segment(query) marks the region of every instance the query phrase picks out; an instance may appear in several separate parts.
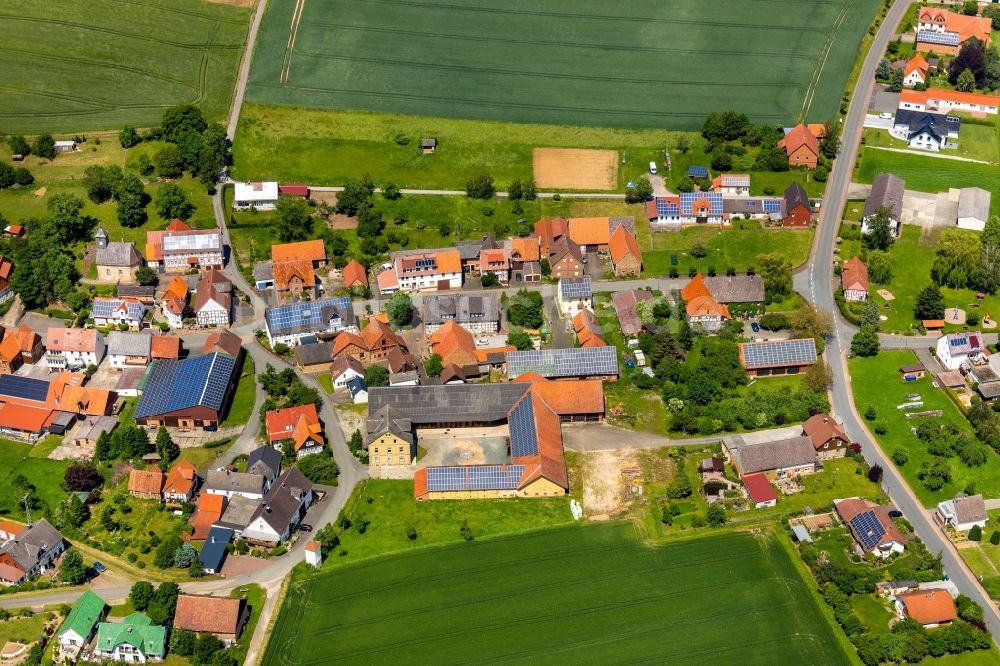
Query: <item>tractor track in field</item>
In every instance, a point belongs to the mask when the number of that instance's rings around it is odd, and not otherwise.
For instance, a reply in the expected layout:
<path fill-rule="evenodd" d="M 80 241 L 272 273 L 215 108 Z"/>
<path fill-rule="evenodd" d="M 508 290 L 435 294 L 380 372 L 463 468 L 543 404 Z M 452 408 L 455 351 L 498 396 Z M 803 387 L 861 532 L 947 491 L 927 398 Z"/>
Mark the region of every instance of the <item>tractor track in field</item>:
<path fill-rule="evenodd" d="M 804 122 L 805 117 L 811 107 L 811 105 L 828 58 L 835 42 L 835 38 L 848 14 L 848 10 L 856 4 L 856 0 L 851 0 L 845 4 L 831 27 L 830 34 L 825 44 L 812 78 L 807 88 L 806 93 L 803 98 L 803 103 L 798 120 Z"/>
<path fill-rule="evenodd" d="M 287 83 L 297 38 L 298 31 L 305 5 L 305 0 L 296 0 L 296 5 L 293 14 L 281 70 L 279 76 L 279 80 L 282 84 Z"/>
<path fill-rule="evenodd" d="M 26 22 L 80 29 L 100 33 L 104 33 L 120 37 L 191 50 L 221 49 L 230 50 L 241 49 L 242 45 L 237 44 L 229 45 L 212 45 L 211 34 L 207 43 L 199 44 L 172 41 L 141 34 L 113 29 L 108 27 L 49 18 L 19 16 L 8 14 L 0 14 L 0 20 L 6 20 L 16 22 Z M 218 22 L 212 25 L 213 30 L 218 30 Z"/>
<path fill-rule="evenodd" d="M 115 69 L 129 72 L 150 78 L 176 84 L 197 91 L 196 86 L 186 81 L 135 67 L 103 61 L 94 60 L 73 56 L 63 56 L 52 54 L 43 54 L 22 49 L 17 49 L 4 46 L 0 46 L 0 51 L 29 56 L 34 59 L 38 59 L 94 67 Z M 117 108 L 137 108 L 129 105 L 121 105 Z"/>
<path fill-rule="evenodd" d="M 115 2 L 121 4 L 126 4 L 178 14 L 200 18 L 206 20 L 242 26 L 245 24 L 245 20 L 240 19 L 209 15 L 189 10 L 182 9 L 163 4 L 140 2 L 137 0 L 106 0 L 109 2 Z"/>

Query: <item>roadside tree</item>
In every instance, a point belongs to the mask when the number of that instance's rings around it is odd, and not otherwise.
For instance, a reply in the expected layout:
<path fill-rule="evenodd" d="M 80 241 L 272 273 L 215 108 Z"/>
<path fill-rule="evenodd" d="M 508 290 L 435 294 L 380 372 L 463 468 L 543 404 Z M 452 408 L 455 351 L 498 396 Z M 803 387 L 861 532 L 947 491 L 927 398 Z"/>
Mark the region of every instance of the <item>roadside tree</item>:
<path fill-rule="evenodd" d="M 855 356 L 866 357 L 877 356 L 880 346 L 877 329 L 870 325 L 866 325 L 861 327 L 859 331 L 853 336 L 851 344 L 851 351 Z"/>
<path fill-rule="evenodd" d="M 914 309 L 914 315 L 917 320 L 924 320 L 943 319 L 945 312 L 945 303 L 943 295 L 937 285 L 931 284 L 924 288 L 918 293 Z"/>
<path fill-rule="evenodd" d="M 894 239 L 892 228 L 892 210 L 886 207 L 879 207 L 875 212 L 866 222 L 868 232 L 862 236 L 862 240 L 865 247 L 871 250 L 887 251 L 892 246 Z"/>

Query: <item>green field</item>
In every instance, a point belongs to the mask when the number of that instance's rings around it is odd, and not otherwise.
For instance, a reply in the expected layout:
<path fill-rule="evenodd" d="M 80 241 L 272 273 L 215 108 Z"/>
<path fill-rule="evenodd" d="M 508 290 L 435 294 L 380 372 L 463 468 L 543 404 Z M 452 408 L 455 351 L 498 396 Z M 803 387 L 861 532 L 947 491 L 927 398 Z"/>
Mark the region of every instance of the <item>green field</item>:
<path fill-rule="evenodd" d="M 312 0 L 270 4 L 259 38 L 247 96 L 252 101 L 312 107 L 374 110 L 425 115 L 564 124 L 691 129 L 699 126 L 706 113 L 739 104 L 754 120 L 787 124 L 803 117 L 821 123 L 836 114 L 841 94 L 879 0 L 835 0 L 819 3 L 780 0 L 725 3 L 724 8 L 695 0 L 641 0 L 612 7 L 600 0 L 476 0 L 456 4 L 427 0 Z"/>
<path fill-rule="evenodd" d="M 887 457 L 898 447 L 906 448 L 910 458 L 899 470 L 923 505 L 930 507 L 963 491 L 970 482 L 974 483 L 976 492 L 988 497 L 1000 497 L 1000 458 L 990 449 L 987 464 L 980 467 L 969 467 L 956 457 L 948 458 L 952 480 L 936 491 L 928 490 L 917 476 L 921 464 L 934 458 L 927 450 L 927 445 L 909 430 L 920 422 L 906 419 L 897 405 L 904 403 L 908 393 L 920 393 L 926 410 L 939 409 L 943 411 L 943 420 L 971 433 L 972 427 L 941 388 L 932 387 L 933 378 L 929 375 L 919 380 L 908 382 L 902 381 L 898 369 L 901 365 L 915 363 L 914 353 L 907 351 L 881 351 L 877 356 L 869 358 L 851 358 L 848 363 L 854 398 L 858 411 L 863 413 L 870 404 L 876 407 L 877 419 L 887 423 L 887 434 L 875 436 Z"/>
<path fill-rule="evenodd" d="M 832 664 L 851 663 L 788 554 L 775 536 L 734 533 L 681 541 L 653 548 L 639 543 L 630 523 L 607 524 L 546 530 L 494 540 L 467 543 L 375 559 L 292 582 L 263 660 L 264 665 L 347 663 L 467 663 L 549 661 L 557 663 L 638 663 L 704 664 L 708 662 L 758 664 L 793 663 Z"/>
<path fill-rule="evenodd" d="M 5 0 L 0 18 L 0 32 L 5 36 L 0 51 L 0 89 L 4 98 L 0 110 L 0 131 L 13 133 L 66 132 L 117 128 L 124 125 L 149 126 L 157 124 L 165 107 L 183 103 L 197 104 L 208 118 L 218 120 L 227 114 L 248 29 L 249 9 L 197 0 L 45 0 Z"/>
<path fill-rule="evenodd" d="M 51 507 L 68 497 L 60 485 L 65 471 L 72 461 L 68 460 L 58 461 L 35 457 L 31 455 L 35 447 L 48 447 L 48 440 L 43 440 L 35 446 L 0 438 L 0 515 L 9 515 L 17 520 L 25 520 L 23 508 L 20 504 L 21 497 L 13 482 L 18 476 L 22 476 L 31 484 L 35 486 L 32 496 Z"/>

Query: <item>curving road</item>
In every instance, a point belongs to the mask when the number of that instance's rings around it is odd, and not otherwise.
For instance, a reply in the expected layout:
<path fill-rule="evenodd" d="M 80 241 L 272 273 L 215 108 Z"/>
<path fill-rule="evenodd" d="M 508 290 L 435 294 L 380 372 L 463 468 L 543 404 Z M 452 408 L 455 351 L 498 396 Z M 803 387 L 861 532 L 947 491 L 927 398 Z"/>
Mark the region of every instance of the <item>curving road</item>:
<path fill-rule="evenodd" d="M 941 554 L 945 571 L 961 592 L 972 598 L 983 607 L 987 625 L 996 643 L 1000 634 L 1000 615 L 995 605 L 949 541 L 922 505 L 866 427 L 855 408 L 851 392 L 851 381 L 846 364 L 853 327 L 842 318 L 833 298 L 835 288 L 832 271 L 835 242 L 863 130 L 864 119 L 874 87 L 874 72 L 896 27 L 914 0 L 897 0 L 884 21 L 865 60 L 851 99 L 849 110 L 843 125 L 841 151 L 831 170 L 823 203 L 823 210 L 814 243 L 812 260 L 805 274 L 803 295 L 818 307 L 834 314 L 835 332 L 826 347 L 834 377 L 832 400 L 834 410 L 842 419 L 850 435 L 861 445 L 868 463 L 881 465 L 885 471 L 883 482 L 884 490 L 912 524 L 916 533 L 932 552 Z M 883 336 L 883 347 L 920 349 L 931 346 L 926 338 L 901 338 L 894 336 Z"/>

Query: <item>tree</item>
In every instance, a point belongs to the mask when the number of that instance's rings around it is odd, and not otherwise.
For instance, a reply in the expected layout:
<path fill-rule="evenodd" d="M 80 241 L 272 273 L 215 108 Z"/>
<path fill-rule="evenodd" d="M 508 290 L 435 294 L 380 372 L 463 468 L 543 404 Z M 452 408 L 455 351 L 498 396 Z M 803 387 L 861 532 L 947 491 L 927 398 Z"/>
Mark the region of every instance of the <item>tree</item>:
<path fill-rule="evenodd" d="M 151 286 L 157 284 L 157 275 L 154 270 L 146 266 L 142 266 L 136 270 L 135 276 L 138 283 L 143 286 Z"/>
<path fill-rule="evenodd" d="M 975 0 L 966 0 L 963 4 L 962 9 L 962 13 L 967 16 L 976 16 L 979 12 L 979 3 Z"/>
<path fill-rule="evenodd" d="M 339 210 L 345 214 L 350 216 L 354 216 L 362 206 L 371 204 L 375 187 L 374 183 L 369 175 L 365 175 L 361 179 L 348 181 L 345 185 L 343 191 L 338 194 L 337 205 Z"/>
<path fill-rule="evenodd" d="M 979 276 L 982 263 L 983 251 L 982 243 L 975 232 L 954 228 L 945 230 L 940 237 L 935 254 L 935 260 L 931 270 L 931 276 L 937 284 L 954 288 L 968 288 Z"/>
<path fill-rule="evenodd" d="M 34 177 L 28 169 L 24 167 L 17 167 L 13 169 L 13 177 L 16 184 L 24 187 L 30 185 L 34 182 Z"/>
<path fill-rule="evenodd" d="M 876 330 L 880 329 L 881 321 L 881 314 L 878 306 L 872 299 L 867 299 L 862 307 L 862 312 L 859 323 L 861 325 L 870 325 L 876 328 Z"/>
<path fill-rule="evenodd" d="M 765 171 L 780 172 L 789 170 L 788 157 L 784 149 L 773 146 L 764 146 L 760 150 L 753 164 L 753 170 L 758 171 Z"/>
<path fill-rule="evenodd" d="M 831 314 L 820 310 L 810 303 L 804 301 L 788 317 L 790 329 L 795 337 L 811 337 L 821 342 L 833 332 L 833 318 Z"/>
<path fill-rule="evenodd" d="M 107 432 L 102 432 L 97 441 L 95 447 L 95 459 L 99 461 L 108 461 L 114 459 L 112 448 L 112 440 L 111 433 Z"/>
<path fill-rule="evenodd" d="M 888 252 L 873 250 L 867 253 L 866 258 L 866 265 L 868 269 L 871 280 L 877 284 L 886 285 L 891 282 L 893 274 L 893 267 L 894 261 Z"/>
<path fill-rule="evenodd" d="M 180 449 L 174 441 L 166 427 L 161 425 L 158 429 L 155 441 L 155 446 L 157 453 L 161 456 L 161 460 L 169 463 L 177 459 L 180 455 Z"/>
<path fill-rule="evenodd" d="M 0 189 L 8 188 L 16 182 L 14 168 L 6 163 L 0 163 Z"/>
<path fill-rule="evenodd" d="M 37 136 L 31 147 L 31 152 L 41 158 L 54 159 L 56 155 L 55 148 L 55 141 L 50 133 L 44 133 Z"/>
<path fill-rule="evenodd" d="M 982 538 L 982 531 L 979 525 L 975 524 L 969 531 L 968 536 L 969 540 L 979 542 Z"/>
<path fill-rule="evenodd" d="M 23 135 L 12 135 L 8 138 L 8 142 L 12 155 L 18 155 L 27 156 L 31 151 L 30 145 L 26 140 Z"/>
<path fill-rule="evenodd" d="M 189 656 L 193 654 L 194 649 L 197 636 L 194 632 L 188 630 L 175 628 L 171 631 L 170 646 L 170 650 L 181 656 Z"/>
<path fill-rule="evenodd" d="M 931 284 L 924 288 L 918 293 L 914 309 L 914 317 L 919 320 L 936 319 L 943 319 L 945 312 L 945 304 L 943 295 L 937 285 Z"/>
<path fill-rule="evenodd" d="M 883 477 L 884 471 L 881 465 L 875 464 L 869 468 L 867 476 L 868 476 L 868 479 L 874 483 L 880 483 Z"/>
<path fill-rule="evenodd" d="M 169 535 L 162 540 L 155 553 L 154 558 L 154 565 L 161 569 L 165 569 L 173 565 L 176 551 L 182 545 L 180 538 L 175 535 Z"/>
<path fill-rule="evenodd" d="M 443 364 L 441 354 L 434 353 L 426 360 L 424 365 L 425 373 L 430 377 L 439 377 L 443 370 Z"/>
<path fill-rule="evenodd" d="M 363 204 L 358 211 L 358 223 L 356 232 L 358 236 L 364 239 L 375 239 L 380 235 L 383 230 L 385 225 L 381 213 L 377 211 L 374 207 L 368 204 Z"/>
<path fill-rule="evenodd" d="M 487 288 L 492 288 L 500 286 L 501 283 L 499 278 L 493 273 L 484 273 L 481 278 L 481 283 L 482 287 Z"/>
<path fill-rule="evenodd" d="M 495 188 L 492 176 L 487 172 L 482 172 L 473 176 L 467 181 L 466 188 L 466 193 L 469 198 L 486 200 L 492 198 L 495 193 Z"/>
<path fill-rule="evenodd" d="M 197 666 L 209 666 L 215 653 L 223 649 L 223 645 L 220 639 L 212 633 L 201 633 L 196 640 L 192 656 L 192 662 Z"/>
<path fill-rule="evenodd" d="M 388 386 L 389 380 L 389 373 L 385 366 L 374 364 L 366 368 L 364 375 L 365 383 L 370 387 L 377 387 Z"/>
<path fill-rule="evenodd" d="M 664 298 L 654 302 L 652 313 L 656 321 L 662 321 L 669 320 L 672 315 L 672 308 L 669 301 Z"/>
<path fill-rule="evenodd" d="M 963 70 L 956 80 L 955 85 L 956 90 L 963 92 L 973 92 L 976 84 L 976 79 L 971 70 L 967 68 L 968 69 Z"/>
<path fill-rule="evenodd" d="M 119 133 L 119 140 L 121 147 L 127 149 L 136 146 L 141 142 L 141 138 L 135 128 L 126 125 Z"/>
<path fill-rule="evenodd" d="M 832 371 L 825 363 L 821 357 L 807 370 L 804 379 L 804 385 L 815 391 L 824 392 L 833 384 L 833 376 Z"/>
<path fill-rule="evenodd" d="M 686 134 L 681 133 L 677 137 L 675 141 L 675 146 L 676 150 L 682 154 L 686 154 L 690 149 L 690 141 Z"/>
<path fill-rule="evenodd" d="M 69 466 L 64 473 L 64 486 L 68 491 L 77 492 L 88 492 L 100 487 L 103 483 L 103 478 L 98 470 L 93 464 L 84 462 L 77 462 Z"/>
<path fill-rule="evenodd" d="M 518 179 L 514 179 L 508 188 L 508 200 L 513 201 L 519 200 L 523 198 L 523 187 L 521 181 Z"/>
<path fill-rule="evenodd" d="M 506 339 L 506 344 L 514 347 L 520 351 L 529 351 L 534 350 L 534 345 L 531 336 L 520 330 L 510 330 Z"/>
<path fill-rule="evenodd" d="M 902 70 L 894 69 L 891 73 L 887 87 L 887 92 L 900 92 L 904 85 L 904 75 Z"/>
<path fill-rule="evenodd" d="M 967 69 L 972 76 L 976 85 L 983 83 L 986 72 L 986 51 L 983 43 L 974 37 L 964 43 L 959 52 L 948 65 L 948 81 L 953 85 L 957 85 Z"/>
<path fill-rule="evenodd" d="M 78 585 L 84 581 L 87 573 L 87 569 L 80 551 L 76 549 L 71 549 L 63 558 L 59 571 L 60 580 L 71 585 Z"/>
<path fill-rule="evenodd" d="M 881 80 L 883 81 L 889 79 L 892 73 L 891 62 L 887 59 L 882 57 L 876 69 L 875 76 L 877 80 Z"/>
<path fill-rule="evenodd" d="M 193 173 L 209 191 L 213 189 L 223 169 L 229 162 L 229 145 L 225 129 L 220 123 L 213 123 L 206 128 L 202 134 L 197 157 L 197 163 Z"/>
<path fill-rule="evenodd" d="M 864 224 L 866 232 L 863 236 L 863 243 L 866 248 L 873 250 L 887 251 L 892 245 L 894 241 L 892 226 L 892 210 L 887 207 L 880 207 L 870 216 L 866 220 Z"/>
<path fill-rule="evenodd" d="M 302 473 L 311 481 L 315 483 L 327 485 L 337 485 L 337 481 L 339 474 L 339 467 L 333 457 L 327 450 L 323 452 L 313 454 L 304 457 L 298 461 L 297 465 Z"/>
<path fill-rule="evenodd" d="M 63 506 L 62 516 L 64 525 L 71 528 L 76 529 L 82 526 L 90 516 L 89 510 L 86 504 L 75 494 L 70 494 Z"/>
<path fill-rule="evenodd" d="M 468 520 L 463 520 L 460 526 L 460 534 L 465 541 L 471 541 L 475 538 L 472 530 L 468 523 Z"/>
<path fill-rule="evenodd" d="M 666 492 L 667 496 L 672 499 L 681 499 L 691 496 L 693 492 L 693 488 L 689 478 L 683 472 L 683 470 L 678 469 L 676 476 L 667 487 Z"/>
<path fill-rule="evenodd" d="M 390 182 L 385 185 L 382 189 L 382 195 L 385 200 L 397 200 L 401 198 L 402 194 L 399 187 L 395 184 Z"/>
<path fill-rule="evenodd" d="M 732 169 L 733 163 L 732 156 L 728 153 L 721 149 L 717 149 L 712 153 L 711 160 L 711 168 L 716 171 L 728 171 Z"/>
<path fill-rule="evenodd" d="M 626 188 L 625 199 L 627 203 L 638 203 L 650 199 L 653 193 L 652 185 L 647 177 L 643 176 L 637 179 L 634 187 L 630 187 Z"/>
<path fill-rule="evenodd" d="M 786 255 L 779 253 L 766 253 L 758 256 L 759 274 L 763 281 L 767 298 L 771 300 L 789 295 L 792 289 L 792 280 L 791 265 Z"/>
<path fill-rule="evenodd" d="M 537 199 L 537 187 L 533 178 L 524 182 L 523 191 L 523 196 L 526 201 L 533 201 Z"/>
<path fill-rule="evenodd" d="M 707 509 L 706 516 L 706 520 L 709 526 L 714 527 L 720 527 L 725 524 L 727 519 L 724 507 L 718 504 L 713 504 Z"/>
<path fill-rule="evenodd" d="M 753 126 L 747 115 L 733 110 L 709 113 L 703 124 L 701 132 L 703 137 L 711 142 L 732 141 L 742 138 L 748 134 Z"/>
<path fill-rule="evenodd" d="M 155 592 L 152 584 L 146 581 L 140 581 L 133 584 L 129 596 L 129 601 L 135 610 L 140 611 L 146 610 L 154 598 Z"/>
<path fill-rule="evenodd" d="M 386 312 L 391 323 L 395 326 L 400 327 L 408 325 L 412 318 L 413 304 L 411 298 L 406 294 L 402 292 L 398 292 L 390 298 L 386 305 Z"/>
<path fill-rule="evenodd" d="M 190 567 L 192 563 L 197 560 L 197 553 L 189 543 L 184 543 L 174 551 L 174 566 L 178 568 L 182 568 L 186 569 Z"/>
<path fill-rule="evenodd" d="M 183 173 L 183 161 L 180 153 L 176 145 L 172 144 L 168 144 L 155 153 L 153 159 L 153 163 L 159 176 L 163 178 L 175 178 L 180 177 Z"/>
<path fill-rule="evenodd" d="M 859 332 L 854 335 L 851 344 L 851 351 L 855 356 L 866 357 L 877 356 L 880 346 L 877 329 L 870 325 L 865 325 L 860 328 Z"/>
<path fill-rule="evenodd" d="M 992 545 L 1000 545 L 1000 530 L 994 530 L 991 535 L 989 540 Z"/>
<path fill-rule="evenodd" d="M 169 143 L 177 143 L 184 134 L 191 132 L 200 134 L 208 127 L 201 111 L 195 106 L 188 104 L 183 104 L 170 107 L 165 110 L 161 120 L 162 138 Z"/>
<path fill-rule="evenodd" d="M 118 202 L 117 213 L 118 220 L 121 225 L 128 228 L 135 228 L 143 225 L 147 221 L 146 206 L 148 197 L 141 182 L 134 173 L 126 173 L 118 185 L 115 196 Z"/>
<path fill-rule="evenodd" d="M 306 200 L 295 197 L 283 196 L 278 199 L 275 209 L 275 227 L 278 238 L 283 242 L 288 242 L 304 240 L 311 234 L 312 223 L 310 206 Z"/>
<path fill-rule="evenodd" d="M 537 329 L 542 326 L 544 319 L 542 308 L 542 297 L 539 292 L 521 289 L 508 300 L 507 319 L 513 325 L 528 329 Z"/>
<path fill-rule="evenodd" d="M 240 666 L 237 658 L 230 650 L 222 649 L 214 653 L 209 666 Z"/>
<path fill-rule="evenodd" d="M 907 463 L 909 458 L 909 454 L 907 449 L 903 447 L 897 447 L 893 450 L 892 457 L 893 461 L 896 465 L 901 467 Z"/>
<path fill-rule="evenodd" d="M 157 214 L 161 219 L 168 220 L 178 219 L 185 220 L 189 219 L 196 207 L 189 201 L 185 192 L 178 184 L 172 182 L 161 185 L 152 198 Z"/>

